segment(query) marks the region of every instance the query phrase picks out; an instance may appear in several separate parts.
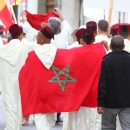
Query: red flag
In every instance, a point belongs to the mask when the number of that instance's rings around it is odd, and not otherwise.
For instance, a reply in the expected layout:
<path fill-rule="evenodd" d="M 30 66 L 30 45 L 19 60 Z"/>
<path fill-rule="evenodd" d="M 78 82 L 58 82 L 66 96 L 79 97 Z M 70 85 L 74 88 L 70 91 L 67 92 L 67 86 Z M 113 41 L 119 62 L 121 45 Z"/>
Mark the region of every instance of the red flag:
<path fill-rule="evenodd" d="M 74 48 L 69 50 L 65 49 L 58 49 L 56 55 L 54 62 L 50 70 L 46 69 L 42 63 L 38 58 L 34 51 L 30 52 L 25 64 L 22 68 L 19 75 L 19 81 L 21 97 L 23 114 L 24 116 L 32 114 L 40 113 L 57 112 L 67 112 L 74 111 L 78 110 L 80 106 L 95 107 L 97 106 L 97 89 L 99 77 L 101 62 L 103 57 L 106 53 L 102 44 L 103 43 L 98 43 L 100 44 L 95 44 L 83 46 L 84 47 Z"/>
<path fill-rule="evenodd" d="M 4 31 L 8 30 L 9 27 L 14 23 L 11 17 L 11 15 L 6 4 L 5 0 L 1 0 L 0 5 L 0 19 L 3 23 L 5 26 L 5 28 L 0 31 Z"/>
<path fill-rule="evenodd" d="M 44 22 L 48 23 L 48 19 L 51 17 L 59 17 L 52 11 L 53 12 L 49 12 L 46 14 L 32 14 L 27 11 L 26 10 L 27 18 L 27 19 L 31 26 L 37 30 L 40 30 L 41 28 L 41 23 Z"/>

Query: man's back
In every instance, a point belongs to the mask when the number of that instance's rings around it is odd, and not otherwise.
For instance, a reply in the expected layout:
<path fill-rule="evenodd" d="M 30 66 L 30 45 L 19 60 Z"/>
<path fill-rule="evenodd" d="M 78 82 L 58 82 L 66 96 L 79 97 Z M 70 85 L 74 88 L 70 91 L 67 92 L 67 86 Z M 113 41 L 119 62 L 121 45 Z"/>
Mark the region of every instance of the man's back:
<path fill-rule="evenodd" d="M 130 54 L 128 52 L 121 50 L 119 51 L 115 51 L 105 57 L 102 64 L 103 68 L 103 69 L 105 73 L 102 73 L 103 76 L 100 77 L 102 81 L 105 79 L 106 79 L 108 83 L 107 86 L 107 94 L 105 103 L 105 107 L 112 108 L 122 107 L 126 107 L 130 106 L 130 79 L 129 81 L 130 73 Z M 104 76 L 105 78 L 102 77 Z M 99 86 L 101 85 L 100 83 Z"/>
<path fill-rule="evenodd" d="M 12 40 L 7 44 L 0 48 L 0 79 L 1 93 L 3 101 L 3 110 L 6 124 L 10 123 L 9 125 L 6 125 L 7 129 L 15 128 L 18 130 L 21 124 L 21 119 L 22 115 L 21 108 L 20 96 L 18 80 L 18 74 L 28 55 L 28 52 L 32 50 L 33 48 L 33 43 L 31 46 L 30 43 L 26 43 L 26 41 L 20 42 L 20 40 L 16 39 L 14 40 Z M 15 113 L 12 113 L 12 109 L 13 111 Z"/>
<path fill-rule="evenodd" d="M 109 44 L 110 40 L 107 36 L 108 35 L 99 34 L 101 35 L 97 35 L 95 38 L 95 43 L 101 42 L 103 40 L 107 41 Z"/>
<path fill-rule="evenodd" d="M 112 52 L 110 53 L 103 59 L 101 68 L 100 77 L 98 85 L 98 96 L 97 101 L 98 99 L 98 105 L 97 112 L 100 114 L 102 114 L 102 130 L 116 130 L 118 122 L 117 119 L 117 115 L 119 118 L 119 119 L 121 127 L 122 130 L 130 130 L 130 84 L 130 78 L 129 80 L 130 74 L 130 54 L 126 51 L 122 50 L 125 48 L 125 45 L 123 37 L 122 37 L 118 35 L 112 37 L 110 47 L 112 50 Z"/>
<path fill-rule="evenodd" d="M 35 44 L 28 42 L 28 40 L 23 39 L 21 43 L 20 41 L 15 39 L 16 40 L 11 40 L 8 44 L 3 46 L 3 47 L 0 48 L 1 53 L 0 54 L 0 80 L 2 80 L 1 84 L 5 84 L 4 80 L 7 80 L 8 83 L 14 82 L 15 79 L 15 83 L 19 81 L 17 81 L 18 74 L 20 70 L 20 69 L 25 62 L 26 59 L 28 55 L 28 52 L 32 50 L 39 45 L 37 44 Z"/>

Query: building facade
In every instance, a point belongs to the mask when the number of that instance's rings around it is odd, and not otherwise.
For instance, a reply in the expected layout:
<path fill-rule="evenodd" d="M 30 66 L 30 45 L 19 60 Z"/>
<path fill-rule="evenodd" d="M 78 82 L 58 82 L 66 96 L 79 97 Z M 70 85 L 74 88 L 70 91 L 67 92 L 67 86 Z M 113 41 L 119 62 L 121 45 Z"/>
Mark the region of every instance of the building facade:
<path fill-rule="evenodd" d="M 33 0 L 27 0 L 27 2 L 19 5 L 18 11 L 19 13 L 17 14 L 19 14 L 21 10 L 26 9 L 31 13 L 35 13 L 33 14 L 39 13 L 43 14 L 53 10 L 54 8 L 58 8 L 60 9 L 71 26 L 73 30 L 79 28 L 79 26 L 84 24 L 84 21 L 85 17 L 83 15 L 83 7 L 82 9 L 83 0 L 37 0 L 31 1 Z M 20 19 L 20 16 L 18 16 L 18 19 Z"/>
<path fill-rule="evenodd" d="M 74 30 L 78 28 L 82 25 L 83 25 L 87 24 L 85 23 L 91 20 L 96 20 L 90 17 L 84 16 L 83 0 L 32 0 L 27 0 L 26 3 L 20 4 L 18 10 L 19 14 L 21 10 L 26 9 L 31 13 L 38 14 L 36 13 L 40 13 L 43 14 L 53 10 L 55 8 L 59 8 L 61 10 L 65 17 L 67 21 L 68 21 L 72 28 Z M 120 12 L 116 11 L 118 12 L 113 12 L 112 17 L 111 24 L 122 22 L 129 22 L 130 20 L 130 13 Z M 100 13 L 95 16 L 99 15 L 103 16 L 100 18 L 108 20 L 108 15 L 105 15 L 108 11 L 104 11 L 104 15 L 102 15 Z M 20 16 L 18 16 L 18 19 L 20 19 Z M 95 22 L 98 22 L 98 18 L 97 21 Z"/>

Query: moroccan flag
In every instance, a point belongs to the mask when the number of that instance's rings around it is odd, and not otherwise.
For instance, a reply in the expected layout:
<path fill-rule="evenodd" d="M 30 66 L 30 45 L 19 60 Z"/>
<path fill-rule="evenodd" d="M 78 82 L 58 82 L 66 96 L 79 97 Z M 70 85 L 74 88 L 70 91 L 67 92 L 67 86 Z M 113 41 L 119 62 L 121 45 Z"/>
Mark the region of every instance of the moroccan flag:
<path fill-rule="evenodd" d="M 27 0 L 9 0 L 10 4 L 13 5 L 17 5 L 26 1 Z"/>
<path fill-rule="evenodd" d="M 5 26 L 6 27 L 2 30 L 0 31 L 4 31 L 8 30 L 9 27 L 14 23 L 11 17 L 11 15 L 6 4 L 5 0 L 1 0 L 0 3 L 0 19 L 3 23 Z"/>
<path fill-rule="evenodd" d="M 53 11 L 49 12 L 46 14 L 32 14 L 27 11 L 26 10 L 27 18 L 27 19 L 31 26 L 37 30 L 40 30 L 41 28 L 41 23 L 44 22 L 48 23 L 48 19 L 51 17 L 58 17 Z"/>
<path fill-rule="evenodd" d="M 103 43 L 99 43 L 97 44 L 85 45 L 85 46 L 77 48 L 69 49 L 70 50 L 64 49 L 57 49 L 57 50 L 54 61 L 50 69 L 46 69 L 42 62 L 40 61 L 35 52 L 35 51 L 30 52 L 27 59 L 25 64 L 22 68 L 19 74 L 19 81 L 21 97 L 22 107 L 23 116 L 30 115 L 30 114 L 54 112 L 67 112 L 76 111 L 78 110 L 80 106 L 92 107 L 96 107 L 97 105 L 97 89 L 99 77 L 102 58 L 106 55 L 106 53 L 102 44 Z"/>

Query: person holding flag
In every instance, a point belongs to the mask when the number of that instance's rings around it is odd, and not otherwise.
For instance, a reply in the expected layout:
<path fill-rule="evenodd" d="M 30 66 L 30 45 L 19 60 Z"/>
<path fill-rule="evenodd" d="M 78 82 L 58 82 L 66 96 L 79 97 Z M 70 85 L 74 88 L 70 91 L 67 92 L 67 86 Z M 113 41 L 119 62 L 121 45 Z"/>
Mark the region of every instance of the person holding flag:
<path fill-rule="evenodd" d="M 101 61 L 103 57 L 106 53 L 102 43 L 96 44 L 86 45 L 78 48 L 68 49 L 58 49 L 52 44 L 50 44 L 51 38 L 53 37 L 51 31 L 45 27 L 39 32 L 44 35 L 43 39 L 42 46 L 29 53 L 28 57 L 26 61 L 19 74 L 19 81 L 21 97 L 22 107 L 23 116 L 27 116 L 31 114 L 35 114 L 35 121 L 37 129 L 39 130 L 43 129 L 50 130 L 52 126 L 52 122 L 55 112 L 68 112 L 77 111 L 81 106 L 92 107 L 97 107 L 97 87 L 100 69 Z"/>
<path fill-rule="evenodd" d="M 51 43 L 51 39 L 54 38 L 54 33 L 52 29 L 50 27 L 46 26 L 42 29 L 40 30 L 37 36 L 37 38 L 38 44 L 42 45 L 42 46 L 36 49 L 35 48 L 35 52 L 37 56 L 46 67 L 49 68 L 53 61 L 54 61 L 54 57 L 56 53 L 57 48 L 52 44 Z M 34 117 L 37 130 L 43 130 L 43 129 L 47 130 L 51 130 L 54 120 L 55 113 L 44 113 L 46 114 L 40 113 L 36 113 L 38 114 L 34 114 Z M 42 39 L 39 38 L 42 37 Z"/>
<path fill-rule="evenodd" d="M 62 130 L 73 130 L 78 129 L 82 130 L 82 129 L 84 130 L 85 129 L 89 130 L 91 128 L 93 130 L 97 129 L 98 130 L 101 128 L 99 122 L 97 122 L 97 111 L 96 107 L 94 108 L 87 107 L 83 106 L 81 106 L 78 111 L 74 112 L 64 113 L 63 127 Z M 95 29 L 95 22 L 94 24 L 90 22 L 88 23 L 91 24 L 91 29 L 89 26 L 87 29 L 80 29 L 76 32 L 78 32 L 76 36 L 80 38 L 80 43 L 81 41 L 82 45 L 79 45 L 81 44 L 73 46 L 73 48 L 76 47 L 81 47 L 83 45 L 86 46 L 86 45 L 90 45 L 90 47 L 93 43 L 94 45 L 95 39 L 95 33 L 92 27 L 93 27 L 92 25 L 94 25 L 94 29 Z M 104 44 L 104 50 L 105 48 L 108 52 L 109 48 L 108 45 L 106 41 L 102 41 L 103 46 Z M 97 44 L 101 44 L 99 43 L 101 42 L 97 43 Z"/>
<path fill-rule="evenodd" d="M 55 45 L 56 47 L 61 48 L 67 48 L 68 46 L 68 42 L 67 44 L 68 39 L 71 35 L 72 29 L 67 21 L 60 10 L 56 8 L 55 8 L 53 12 L 50 12 L 46 14 L 42 15 L 36 14 L 32 15 L 26 11 L 27 12 L 23 11 L 22 10 L 21 14 L 23 25 L 22 24 L 23 29 L 26 34 L 27 39 L 29 39 L 31 41 L 36 41 L 36 36 L 39 29 L 41 29 L 42 22 L 45 22 L 42 24 L 48 24 L 49 27 L 53 30 L 55 35 L 54 37 L 55 38 L 51 40 L 51 43 Z M 31 27 L 30 25 L 31 23 Z M 58 17 L 60 18 L 57 18 Z"/>

